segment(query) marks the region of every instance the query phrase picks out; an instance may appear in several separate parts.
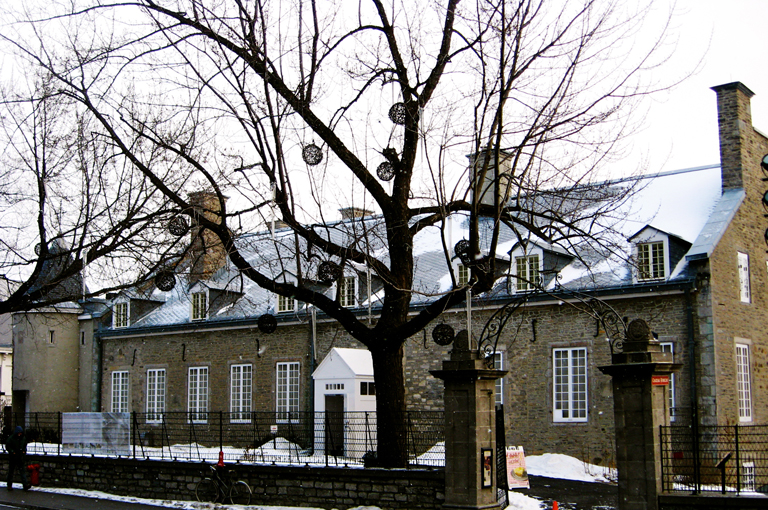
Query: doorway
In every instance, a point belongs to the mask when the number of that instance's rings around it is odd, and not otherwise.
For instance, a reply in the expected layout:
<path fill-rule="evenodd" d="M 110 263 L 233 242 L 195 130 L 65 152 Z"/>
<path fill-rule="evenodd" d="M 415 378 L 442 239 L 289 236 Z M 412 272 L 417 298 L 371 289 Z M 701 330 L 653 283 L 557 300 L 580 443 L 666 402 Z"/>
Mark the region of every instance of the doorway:
<path fill-rule="evenodd" d="M 325 395 L 325 451 L 327 455 L 339 456 L 343 456 L 344 450 L 344 395 Z"/>

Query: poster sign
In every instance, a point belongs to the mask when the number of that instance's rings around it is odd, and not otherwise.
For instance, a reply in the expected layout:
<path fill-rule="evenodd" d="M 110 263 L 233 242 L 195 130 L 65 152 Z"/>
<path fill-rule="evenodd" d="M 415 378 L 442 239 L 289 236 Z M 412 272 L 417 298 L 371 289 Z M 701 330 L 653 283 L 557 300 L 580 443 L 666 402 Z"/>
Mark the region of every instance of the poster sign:
<path fill-rule="evenodd" d="M 488 488 L 493 486 L 493 449 L 481 449 L 482 473 L 482 488 Z"/>
<path fill-rule="evenodd" d="M 506 452 L 507 477 L 509 489 L 522 488 L 530 488 L 525 462 L 524 450 L 522 446 L 516 447 L 507 447 Z"/>

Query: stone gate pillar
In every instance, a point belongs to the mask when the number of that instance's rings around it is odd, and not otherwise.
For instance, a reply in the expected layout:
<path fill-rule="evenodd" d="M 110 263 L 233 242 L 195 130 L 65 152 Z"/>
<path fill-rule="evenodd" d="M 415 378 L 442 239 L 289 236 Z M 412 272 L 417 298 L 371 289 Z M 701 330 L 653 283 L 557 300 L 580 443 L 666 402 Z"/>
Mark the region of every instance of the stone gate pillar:
<path fill-rule="evenodd" d="M 619 510 L 658 510 L 658 496 L 661 491 L 661 476 L 660 425 L 669 424 L 668 403 L 669 375 L 680 369 L 681 365 L 674 363 L 672 353 L 663 352 L 660 343 L 652 339 L 650 329 L 645 321 L 639 319 L 631 322 L 627 328 L 627 336 L 622 352 L 613 353 L 611 365 L 598 367 L 602 372 L 612 376 L 615 424 L 615 433 L 618 482 Z"/>
<path fill-rule="evenodd" d="M 462 330 L 455 338 L 450 359 L 443 362 L 443 369 L 430 373 L 444 381 L 445 425 L 445 474 L 446 480 L 444 509 L 498 509 L 496 486 L 495 417 L 495 380 L 505 375 L 506 371 L 487 368 L 477 351 L 470 349 L 468 331 Z"/>

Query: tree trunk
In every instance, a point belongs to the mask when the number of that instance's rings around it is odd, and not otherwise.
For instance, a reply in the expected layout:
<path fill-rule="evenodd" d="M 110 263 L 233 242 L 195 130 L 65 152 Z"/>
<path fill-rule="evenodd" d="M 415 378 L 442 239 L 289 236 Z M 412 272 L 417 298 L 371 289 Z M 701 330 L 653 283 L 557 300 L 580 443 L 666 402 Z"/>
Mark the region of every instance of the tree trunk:
<path fill-rule="evenodd" d="M 382 467 L 397 468 L 406 467 L 408 458 L 407 449 L 407 432 L 404 377 L 403 368 L 403 343 L 397 343 L 385 342 L 385 347 L 371 351 L 376 387 L 377 419 L 377 462 Z"/>

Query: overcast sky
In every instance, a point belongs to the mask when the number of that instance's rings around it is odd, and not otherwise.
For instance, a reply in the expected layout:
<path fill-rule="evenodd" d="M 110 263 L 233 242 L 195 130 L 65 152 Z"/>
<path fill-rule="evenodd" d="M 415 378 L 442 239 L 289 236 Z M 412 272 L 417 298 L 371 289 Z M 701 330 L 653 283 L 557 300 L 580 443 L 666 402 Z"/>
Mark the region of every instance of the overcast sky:
<path fill-rule="evenodd" d="M 719 151 L 717 127 L 716 96 L 710 87 L 739 80 L 755 93 L 752 102 L 753 125 L 763 133 L 768 134 L 768 35 L 765 30 L 768 19 L 768 0 L 677 0 L 678 12 L 672 23 L 671 34 L 676 40 L 677 47 L 671 60 L 659 73 L 672 77 L 687 70 L 698 69 L 695 74 L 669 92 L 657 94 L 652 102 L 644 131 L 633 136 L 633 153 L 623 164 L 630 166 L 636 165 L 643 154 L 648 157 L 649 164 L 646 173 L 686 168 L 719 163 Z"/>

